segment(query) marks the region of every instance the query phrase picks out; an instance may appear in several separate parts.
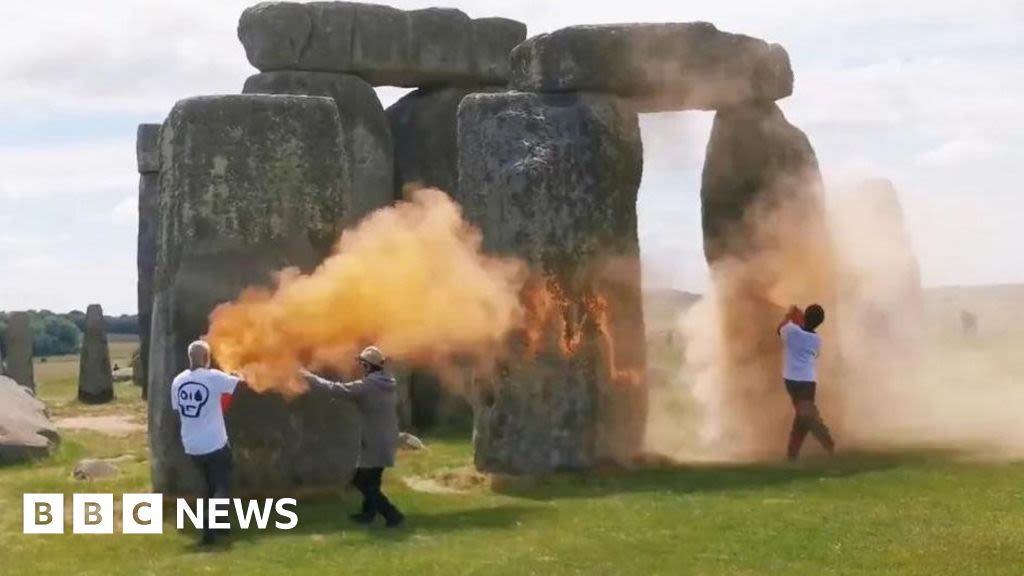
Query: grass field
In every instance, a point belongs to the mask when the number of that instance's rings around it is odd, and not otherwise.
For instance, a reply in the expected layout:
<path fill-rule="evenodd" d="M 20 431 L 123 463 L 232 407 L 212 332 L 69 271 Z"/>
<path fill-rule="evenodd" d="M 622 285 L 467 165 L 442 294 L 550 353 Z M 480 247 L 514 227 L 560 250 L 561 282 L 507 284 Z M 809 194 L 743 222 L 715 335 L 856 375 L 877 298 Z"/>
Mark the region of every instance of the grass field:
<path fill-rule="evenodd" d="M 879 454 L 844 454 L 832 460 L 812 460 L 796 465 L 676 466 L 530 479 L 494 479 L 492 483 L 463 482 L 463 494 L 431 493 L 409 489 L 405 479 L 448 476 L 469 477 L 472 452 L 467 438 L 427 437 L 429 451 L 401 453 L 398 467 L 387 476 L 386 490 L 408 514 L 408 526 L 395 531 L 351 526 L 345 517 L 357 504 L 352 492 L 301 504 L 296 530 L 237 533 L 231 546 L 204 553 L 193 548 L 194 533 L 177 533 L 170 518 L 162 536 L 21 535 L 21 497 L 24 492 L 144 492 L 149 490 L 144 433 L 114 438 L 93 433 L 68 431 L 59 452 L 47 461 L 0 470 L 0 574 L 507 574 L 733 574 L 748 575 L 853 574 L 988 575 L 1024 573 L 1024 462 L 966 460 L 955 454 L 934 451 Z M 105 407 L 83 407 L 74 402 L 74 390 L 54 363 L 52 381 L 40 378 L 40 394 L 61 416 L 113 410 L 141 418 L 145 409 L 131 385 L 119 385 L 116 403 Z M 118 479 L 84 484 L 71 480 L 71 468 L 79 458 L 126 455 L 137 456 Z M 1002 331 L 997 339 L 981 340 L 963 354 L 983 355 L 991 344 L 1002 359 L 1024 336 Z M 952 307 L 939 306 L 943 319 Z"/>

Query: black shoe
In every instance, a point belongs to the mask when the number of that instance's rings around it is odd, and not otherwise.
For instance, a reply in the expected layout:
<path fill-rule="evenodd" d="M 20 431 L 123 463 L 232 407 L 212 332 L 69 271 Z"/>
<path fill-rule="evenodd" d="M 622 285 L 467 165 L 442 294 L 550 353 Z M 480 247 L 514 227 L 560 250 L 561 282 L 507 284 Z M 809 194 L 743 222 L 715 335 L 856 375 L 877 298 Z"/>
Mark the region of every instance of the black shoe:
<path fill-rule="evenodd" d="M 359 524 L 367 525 L 373 523 L 376 515 L 369 514 L 359 513 L 349 515 L 351 520 Z"/>
<path fill-rule="evenodd" d="M 396 511 L 386 519 L 386 527 L 390 528 L 394 528 L 399 526 L 403 523 L 405 518 L 404 515 L 397 511 Z"/>

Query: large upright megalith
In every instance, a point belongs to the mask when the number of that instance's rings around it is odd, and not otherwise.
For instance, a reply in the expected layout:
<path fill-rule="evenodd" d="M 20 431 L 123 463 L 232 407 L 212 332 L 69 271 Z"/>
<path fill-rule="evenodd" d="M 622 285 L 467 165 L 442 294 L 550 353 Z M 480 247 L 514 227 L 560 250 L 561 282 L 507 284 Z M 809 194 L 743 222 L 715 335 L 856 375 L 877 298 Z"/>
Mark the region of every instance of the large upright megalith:
<path fill-rule="evenodd" d="M 33 335 L 28 312 L 12 312 L 8 317 L 7 328 L 5 336 L 6 359 L 6 375 L 25 388 L 35 391 L 34 371 L 32 362 L 33 354 Z"/>
<path fill-rule="evenodd" d="M 137 131 L 136 149 L 139 177 L 137 256 L 137 306 L 140 341 L 140 360 L 142 396 L 146 395 L 153 292 L 153 276 L 155 269 L 157 249 L 156 241 L 160 213 L 158 209 L 159 187 L 159 124 L 139 124 Z"/>
<path fill-rule="evenodd" d="M 722 453 L 747 458 L 773 457 L 779 455 L 779 438 L 784 438 L 792 416 L 782 409 L 765 410 L 765 406 L 787 406 L 786 394 L 779 381 L 782 367 L 782 349 L 775 328 L 789 305 L 823 304 L 827 318 L 822 330 L 828 343 L 818 370 L 828 380 L 835 365 L 833 330 L 834 274 L 830 242 L 825 218 L 823 189 L 815 153 L 804 133 L 788 122 L 775 103 L 765 102 L 721 109 L 716 113 L 703 169 L 701 201 L 705 256 L 710 268 L 719 324 L 708 337 L 721 341 L 717 366 L 697 382 L 698 395 L 706 399 L 715 427 L 707 437 Z M 822 408 L 827 417 L 836 416 L 827 405 Z"/>
<path fill-rule="evenodd" d="M 154 489 L 164 492 L 178 492 L 198 486 L 194 466 L 184 457 L 179 436 L 178 417 L 170 408 L 169 388 L 173 376 L 186 367 L 186 346 L 208 330 L 208 315 L 217 304 L 234 299 L 245 287 L 271 284 L 275 272 L 290 265 L 308 271 L 323 259 L 338 237 L 352 191 L 345 188 L 349 158 L 336 102 L 326 97 L 274 95 L 241 95 L 190 98 L 176 103 L 161 131 L 160 233 L 158 243 L 150 359 L 149 427 Z M 358 452 L 358 420 L 351 407 L 312 392 L 288 403 L 274 393 L 260 395 L 244 390 L 236 394 L 227 422 L 235 457 L 235 483 L 244 491 L 257 492 L 302 486 L 335 485 L 348 480 Z"/>
<path fill-rule="evenodd" d="M 485 250 L 525 258 L 537 275 L 523 297 L 531 321 L 512 355 L 491 378 L 478 383 L 474 436 L 476 466 L 484 470 L 525 473 L 589 467 L 600 461 L 627 462 L 641 447 L 646 411 L 644 336 L 640 296 L 639 257 L 635 203 L 642 170 L 642 149 L 636 112 L 615 97 L 588 94 L 548 95 L 509 92 L 471 95 L 463 99 L 459 112 L 459 197 L 468 218 L 483 230 Z"/>
<path fill-rule="evenodd" d="M 105 322 L 101 306 L 97 304 L 88 305 L 85 321 L 85 327 L 81 347 L 78 389 L 78 401 L 89 404 L 99 404 L 108 402 L 114 398 L 112 371 Z"/>

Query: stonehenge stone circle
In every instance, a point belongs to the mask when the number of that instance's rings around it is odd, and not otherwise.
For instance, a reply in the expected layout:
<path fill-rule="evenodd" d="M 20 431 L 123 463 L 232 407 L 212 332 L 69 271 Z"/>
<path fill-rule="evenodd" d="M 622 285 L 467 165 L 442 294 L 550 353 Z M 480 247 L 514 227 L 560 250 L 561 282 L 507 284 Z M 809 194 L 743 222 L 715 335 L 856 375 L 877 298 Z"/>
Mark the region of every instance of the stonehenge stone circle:
<path fill-rule="evenodd" d="M 139 217 L 137 251 L 137 283 L 138 317 L 140 337 L 140 352 L 142 396 L 146 396 L 146 380 L 148 363 L 153 291 L 153 277 L 157 253 L 156 236 L 159 225 L 160 213 L 158 209 L 159 187 L 159 138 L 160 124 L 140 124 L 137 131 L 137 162 L 140 175 L 138 205 Z"/>
<path fill-rule="evenodd" d="M 97 304 L 91 304 L 87 308 L 84 331 L 81 348 L 79 372 L 78 393 L 79 401 L 89 404 L 99 404 L 108 402 L 114 398 L 112 371 L 104 317 L 101 307 Z"/>
<path fill-rule="evenodd" d="M 6 359 L 6 375 L 22 386 L 34 392 L 35 388 L 33 360 L 33 334 L 28 313 L 24 312 L 13 312 L 9 315 L 5 337 Z"/>
<path fill-rule="evenodd" d="M 721 32 L 708 22 L 656 24 L 619 24 L 569 27 L 532 37 L 514 49 L 511 56 L 511 87 L 517 90 L 541 92 L 575 92 L 590 91 L 617 95 L 629 99 L 640 112 L 693 109 L 712 110 L 754 102 L 770 102 L 792 94 L 793 78 L 788 55 L 782 47 L 747 36 Z"/>
<path fill-rule="evenodd" d="M 609 367 L 616 364 L 642 374 L 645 367 L 639 274 L 607 274 L 612 257 L 638 262 L 636 199 L 642 171 L 642 151 L 637 114 L 616 97 L 588 94 L 537 94 L 508 92 L 469 95 L 459 108 L 460 199 L 469 219 L 483 230 L 485 251 L 524 258 L 561 297 L 553 317 L 544 324 L 541 345 L 535 353 L 525 350 L 482 387 L 485 391 L 477 402 L 474 431 L 475 463 L 482 470 L 516 473 L 534 473 L 583 468 L 602 461 L 628 462 L 639 450 L 645 421 L 646 393 L 642 383 L 617 382 Z M 603 320 L 592 307 L 598 297 L 606 297 L 613 341 L 620 346 L 611 351 L 601 333 Z M 573 339 L 574 352 L 565 352 L 564 340 Z"/>
<path fill-rule="evenodd" d="M 637 113 L 673 110 L 716 110 L 701 187 L 705 255 L 713 271 L 736 267 L 722 330 L 736 329 L 744 322 L 771 335 L 776 309 L 751 295 L 782 285 L 785 268 L 771 264 L 770 255 L 785 254 L 785 261 L 825 272 L 786 294 L 818 300 L 830 308 L 833 288 L 820 227 L 823 217 L 820 174 L 807 136 L 788 122 L 774 102 L 793 93 L 793 73 L 784 48 L 700 22 L 574 26 L 526 39 L 526 25 L 503 18 L 471 18 L 460 10 L 440 8 L 406 11 L 386 6 L 346 2 L 264 2 L 243 11 L 236 30 L 248 60 L 259 72 L 245 81 L 244 95 L 190 98 L 178 103 L 162 126 L 147 125 L 139 131 L 140 210 L 139 273 L 140 322 L 152 310 L 151 329 L 146 334 L 153 483 L 159 491 L 181 492 L 198 481 L 184 456 L 167 396 L 171 378 L 185 366 L 185 346 L 206 331 L 210 311 L 248 286 L 268 284 L 274 271 L 289 265 L 308 271 L 324 259 L 343 228 L 398 197 L 405 185 L 440 187 L 462 204 L 467 218 L 481 229 L 486 252 L 522 257 L 534 274 L 522 296 L 529 325 L 510 339 L 512 349 L 494 374 L 478 375 L 471 389 L 476 466 L 483 470 L 521 474 L 587 468 L 601 462 L 629 463 L 642 447 L 647 405 L 636 202 L 643 161 Z M 358 449 L 358 418 L 351 408 L 311 393 L 285 405 L 279 396 L 242 391 L 227 417 L 242 490 L 254 491 L 346 481 Z M 770 397 L 765 374 L 775 378 L 779 356 L 772 343 L 756 341 L 750 361 L 726 381 L 749 381 L 753 391 L 733 412 L 735 422 L 755 421 L 754 432 L 763 434 L 777 423 L 762 422 L 753 405 Z M 429 375 L 401 367 L 403 425 L 417 419 L 417 381 L 425 382 L 420 397 L 430 399 Z M 780 207 L 785 218 L 803 218 L 795 242 L 764 233 L 751 223 Z M 416 88 L 385 111 L 372 87 L 384 84 Z M 434 418 L 455 404 L 434 397 L 426 409 Z"/>
<path fill-rule="evenodd" d="M 8 377 L 0 376 L 0 466 L 14 464 L 29 460 L 48 456 L 58 444 L 60 439 L 58 432 L 47 416 L 45 405 L 27 389 Z"/>
<path fill-rule="evenodd" d="M 350 191 L 342 187 L 348 180 L 341 123 L 335 101 L 324 97 L 273 95 L 229 95 L 185 99 L 176 104 L 161 130 L 161 227 L 156 271 L 150 360 L 149 429 L 153 485 L 160 492 L 176 493 L 198 487 L 195 469 L 182 453 L 177 416 L 170 408 L 169 389 L 173 377 L 187 366 L 186 345 L 208 331 L 208 315 L 217 304 L 234 299 L 246 286 L 270 284 L 274 272 L 290 265 L 308 271 L 324 258 L 339 234 Z M 351 406 L 311 393 L 288 403 L 276 394 L 257 394 L 243 389 L 237 393 L 226 422 L 235 452 L 235 482 L 243 492 L 347 482 L 358 453 L 358 418 Z"/>
<path fill-rule="evenodd" d="M 508 53 L 526 36 L 526 27 L 522 23 L 500 18 L 471 19 L 460 10 L 439 8 L 405 11 L 382 5 L 342 2 L 315 2 L 307 4 L 288 2 L 267 2 L 250 7 L 243 12 L 238 25 L 238 36 L 244 47 L 249 62 L 260 71 L 293 70 L 347 73 L 357 75 L 374 85 L 389 85 L 415 87 L 457 84 L 504 84 L 508 77 Z"/>
<path fill-rule="evenodd" d="M 247 79 L 242 93 L 289 94 L 333 97 L 339 111 L 346 153 L 350 159 L 351 183 L 345 186 L 354 191 L 344 224 L 353 224 L 374 210 L 391 204 L 394 200 L 392 152 L 392 141 L 384 111 L 374 89 L 358 76 L 332 73 L 292 71 L 276 71 L 254 75 Z"/>

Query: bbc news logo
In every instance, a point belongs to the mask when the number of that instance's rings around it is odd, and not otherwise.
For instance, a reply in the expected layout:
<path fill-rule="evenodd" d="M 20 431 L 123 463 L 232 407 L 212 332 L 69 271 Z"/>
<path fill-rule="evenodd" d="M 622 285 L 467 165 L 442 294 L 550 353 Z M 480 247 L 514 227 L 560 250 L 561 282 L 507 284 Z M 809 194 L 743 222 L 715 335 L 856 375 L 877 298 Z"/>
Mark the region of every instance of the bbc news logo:
<path fill-rule="evenodd" d="M 278 530 L 291 530 L 297 526 L 296 500 L 291 498 L 251 500 L 221 498 L 197 499 L 194 506 L 187 499 L 179 498 L 176 502 L 176 528 L 183 531 L 188 524 L 197 529 L 203 529 L 208 520 L 210 529 L 227 529 L 232 527 L 230 520 L 233 511 L 237 527 L 243 530 L 252 529 L 267 530 L 271 525 Z M 105 493 L 77 494 L 72 494 L 72 534 L 114 534 L 116 510 L 114 494 Z M 164 511 L 162 494 L 126 493 L 121 496 L 121 534 L 162 534 L 164 527 L 163 517 Z M 65 530 L 65 495 L 60 494 L 25 493 L 23 497 L 23 534 L 63 534 Z"/>

